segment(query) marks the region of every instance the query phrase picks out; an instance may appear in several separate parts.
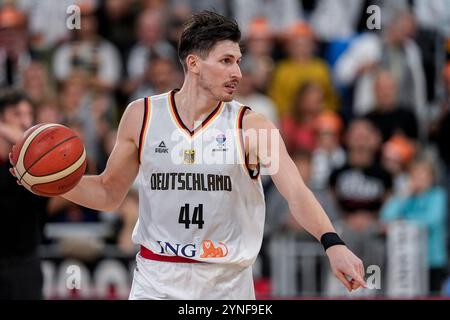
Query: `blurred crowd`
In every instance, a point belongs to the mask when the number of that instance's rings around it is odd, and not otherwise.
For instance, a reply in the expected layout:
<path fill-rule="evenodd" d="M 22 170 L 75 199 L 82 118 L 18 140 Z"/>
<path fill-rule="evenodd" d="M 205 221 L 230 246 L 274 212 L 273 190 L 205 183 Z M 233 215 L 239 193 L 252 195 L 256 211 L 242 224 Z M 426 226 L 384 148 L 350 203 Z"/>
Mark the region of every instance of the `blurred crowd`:
<path fill-rule="evenodd" d="M 236 100 L 265 115 L 279 128 L 288 149 L 303 177 L 337 226 L 344 240 L 366 264 L 385 265 L 385 238 L 388 221 L 400 219 L 414 221 L 427 229 L 430 290 L 439 295 L 448 276 L 449 226 L 447 215 L 450 186 L 450 32 L 450 0 L 190 0 L 2 0 L 0 12 L 0 88 L 20 88 L 30 97 L 33 107 L 34 123 L 53 122 L 65 124 L 78 132 L 84 141 L 89 159 L 87 174 L 101 173 L 114 144 L 117 125 L 126 106 L 132 100 L 169 91 L 182 85 L 183 73 L 175 51 L 184 20 L 193 12 L 204 9 L 212 10 L 236 18 L 243 33 L 242 79 Z M 267 206 L 266 242 L 275 234 L 288 232 L 312 241 L 289 215 L 289 208 L 268 177 L 263 177 Z M 117 213 L 115 237 L 110 240 L 126 252 L 135 252 L 130 233 L 137 218 L 137 193 L 133 188 Z M 70 203 L 60 197 L 49 200 L 47 220 L 51 222 L 76 222 L 99 221 L 105 216 Z M 270 256 L 263 245 L 261 279 L 270 279 Z M 380 11 L 366 10 L 375 4 Z M 78 12 L 81 17 L 78 22 L 74 14 Z M 0 116 L 0 140 L 2 135 Z"/>

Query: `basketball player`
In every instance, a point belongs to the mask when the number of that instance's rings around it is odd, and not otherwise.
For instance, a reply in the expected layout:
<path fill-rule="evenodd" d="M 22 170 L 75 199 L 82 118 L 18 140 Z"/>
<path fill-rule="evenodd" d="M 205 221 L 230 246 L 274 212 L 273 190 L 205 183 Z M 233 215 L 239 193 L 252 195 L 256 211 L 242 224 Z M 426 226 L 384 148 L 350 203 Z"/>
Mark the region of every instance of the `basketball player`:
<path fill-rule="evenodd" d="M 260 163 L 251 159 L 262 159 L 264 154 L 279 162 L 279 168 L 272 175 L 275 184 L 289 203 L 290 209 L 302 226 L 323 243 L 334 273 L 350 291 L 365 286 L 363 264 L 344 244 L 336 234 L 327 216 L 304 183 L 296 167 L 288 155 L 279 135 L 271 139 L 243 139 L 247 132 L 277 132 L 275 126 L 262 116 L 253 112 L 233 99 L 241 74 L 239 66 L 241 55 L 239 44 L 241 33 L 235 22 L 215 13 L 204 11 L 193 16 L 186 24 L 180 40 L 178 51 L 185 73 L 185 80 L 181 89 L 135 101 L 128 106 L 119 125 L 117 141 L 103 173 L 97 176 L 84 176 L 78 185 L 63 196 L 75 203 L 101 211 L 112 211 L 119 206 L 137 176 L 139 185 L 139 218 L 132 236 L 133 241 L 141 246 L 129 299 L 255 299 L 251 267 L 256 258 L 261 245 L 265 215 L 263 192 L 259 175 Z M 233 163 L 211 162 L 209 157 L 233 159 Z M 270 150 L 278 143 L 280 148 L 270 154 Z"/>

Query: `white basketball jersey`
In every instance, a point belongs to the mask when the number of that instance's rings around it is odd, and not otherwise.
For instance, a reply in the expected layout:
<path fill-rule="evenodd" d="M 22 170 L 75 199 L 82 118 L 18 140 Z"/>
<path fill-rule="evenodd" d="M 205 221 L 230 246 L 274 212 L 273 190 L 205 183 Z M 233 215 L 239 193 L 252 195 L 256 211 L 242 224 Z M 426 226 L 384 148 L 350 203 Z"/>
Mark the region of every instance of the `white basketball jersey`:
<path fill-rule="evenodd" d="M 261 247 L 265 215 L 264 195 L 259 174 L 253 178 L 245 163 L 245 156 L 241 133 L 242 117 L 246 108 L 236 101 L 221 103 L 192 133 L 182 122 L 175 107 L 174 91 L 167 93 L 145 99 L 146 112 L 143 121 L 139 148 L 140 166 L 138 178 L 139 192 L 139 218 L 133 233 L 133 241 L 160 255 L 179 256 L 211 263 L 223 263 L 249 266 L 254 262 Z"/>

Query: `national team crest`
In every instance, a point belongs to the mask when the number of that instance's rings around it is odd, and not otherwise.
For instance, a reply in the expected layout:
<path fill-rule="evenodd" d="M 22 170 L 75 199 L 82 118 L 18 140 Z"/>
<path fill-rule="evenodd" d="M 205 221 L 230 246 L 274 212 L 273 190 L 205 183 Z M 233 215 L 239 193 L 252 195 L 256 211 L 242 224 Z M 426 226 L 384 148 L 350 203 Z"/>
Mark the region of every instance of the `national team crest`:
<path fill-rule="evenodd" d="M 190 149 L 188 150 L 184 150 L 184 163 L 187 164 L 194 164 L 195 160 L 195 151 L 194 149 Z"/>
<path fill-rule="evenodd" d="M 211 150 L 214 152 L 221 151 L 227 151 L 227 149 L 225 147 L 226 135 L 223 133 L 219 133 L 216 137 L 217 147 Z"/>
<path fill-rule="evenodd" d="M 223 145 L 225 143 L 226 139 L 226 138 L 225 134 L 221 133 L 216 136 L 216 140 L 219 145 Z"/>

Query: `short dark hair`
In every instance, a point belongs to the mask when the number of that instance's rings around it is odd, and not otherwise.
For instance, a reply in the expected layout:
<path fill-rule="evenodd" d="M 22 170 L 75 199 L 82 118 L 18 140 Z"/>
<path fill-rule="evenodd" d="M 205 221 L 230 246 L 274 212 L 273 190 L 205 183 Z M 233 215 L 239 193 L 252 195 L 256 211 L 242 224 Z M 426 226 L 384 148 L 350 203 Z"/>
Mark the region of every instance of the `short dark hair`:
<path fill-rule="evenodd" d="M 26 101 L 28 102 L 33 106 L 32 100 L 30 98 L 26 93 L 20 90 L 11 88 L 5 88 L 7 89 L 2 89 L 0 92 L 0 114 L 3 114 L 4 111 L 9 108 L 14 107 L 22 101 Z"/>
<path fill-rule="evenodd" d="M 188 55 L 194 52 L 200 55 L 202 58 L 207 56 L 210 51 L 218 41 L 229 40 L 239 43 L 241 39 L 241 33 L 238 25 L 236 21 L 211 11 L 204 10 L 191 16 L 185 23 L 183 27 L 183 31 L 178 46 L 178 56 L 183 67 L 186 71 L 186 65 L 185 60 Z"/>

